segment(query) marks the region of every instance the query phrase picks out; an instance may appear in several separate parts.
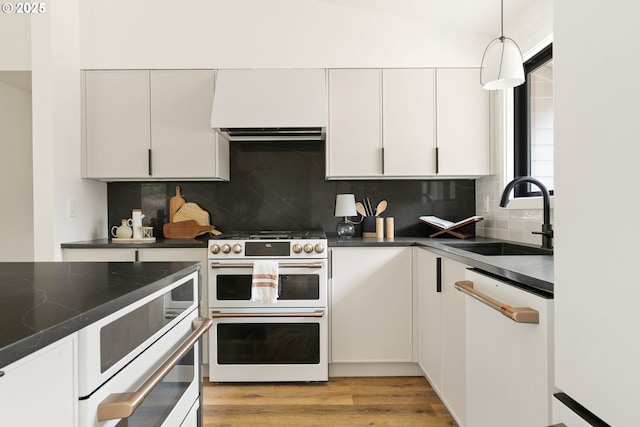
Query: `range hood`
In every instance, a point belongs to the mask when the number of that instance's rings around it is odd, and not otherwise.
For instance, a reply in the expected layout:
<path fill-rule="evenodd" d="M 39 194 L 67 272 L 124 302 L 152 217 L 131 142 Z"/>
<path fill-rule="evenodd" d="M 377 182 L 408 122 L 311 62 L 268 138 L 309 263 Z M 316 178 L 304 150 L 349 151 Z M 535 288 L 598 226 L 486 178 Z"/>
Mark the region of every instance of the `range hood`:
<path fill-rule="evenodd" d="M 218 71 L 212 109 L 211 127 L 231 141 L 322 141 L 325 137 L 327 122 L 327 101 L 326 72 L 322 69 L 231 69 Z"/>

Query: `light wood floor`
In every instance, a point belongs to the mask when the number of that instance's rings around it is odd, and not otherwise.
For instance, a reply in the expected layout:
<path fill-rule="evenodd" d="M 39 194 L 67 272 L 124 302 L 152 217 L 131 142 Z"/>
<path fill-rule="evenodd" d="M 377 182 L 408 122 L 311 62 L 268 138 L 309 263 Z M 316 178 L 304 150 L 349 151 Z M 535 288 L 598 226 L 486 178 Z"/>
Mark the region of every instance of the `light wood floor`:
<path fill-rule="evenodd" d="M 351 377 L 347 378 L 331 378 L 328 383 L 211 384 L 205 377 L 203 391 L 204 397 L 203 422 L 204 427 L 271 426 L 400 426 L 447 427 L 457 425 L 427 381 L 421 377 Z"/>

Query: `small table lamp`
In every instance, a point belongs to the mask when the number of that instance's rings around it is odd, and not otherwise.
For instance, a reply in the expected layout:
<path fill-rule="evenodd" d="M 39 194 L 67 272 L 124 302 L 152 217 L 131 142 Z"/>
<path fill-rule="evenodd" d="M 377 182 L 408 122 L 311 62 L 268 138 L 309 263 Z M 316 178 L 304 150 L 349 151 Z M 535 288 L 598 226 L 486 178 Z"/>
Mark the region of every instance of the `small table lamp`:
<path fill-rule="evenodd" d="M 357 214 L 354 194 L 339 194 L 336 196 L 335 215 L 337 217 L 344 217 L 344 220 L 338 223 L 336 227 L 336 230 L 339 237 L 344 237 L 349 238 L 353 236 L 355 232 L 355 228 L 354 223 L 350 221 L 347 217 L 352 216 L 356 216 Z"/>

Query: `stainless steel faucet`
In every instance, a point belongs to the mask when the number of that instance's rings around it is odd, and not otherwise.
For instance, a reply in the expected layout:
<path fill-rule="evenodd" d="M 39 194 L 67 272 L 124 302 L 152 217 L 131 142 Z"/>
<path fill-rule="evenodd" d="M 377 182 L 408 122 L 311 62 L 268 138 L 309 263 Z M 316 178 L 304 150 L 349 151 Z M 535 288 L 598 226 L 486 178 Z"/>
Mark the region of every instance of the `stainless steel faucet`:
<path fill-rule="evenodd" d="M 553 231 L 550 219 L 550 193 L 544 184 L 536 178 L 525 176 L 516 178 L 507 184 L 503 192 L 499 206 L 502 207 L 506 207 L 509 201 L 509 195 L 512 189 L 517 185 L 524 182 L 528 182 L 536 185 L 541 191 L 543 199 L 543 217 L 542 232 L 531 232 L 534 234 L 540 234 L 542 237 L 542 248 L 549 249 L 553 249 Z"/>

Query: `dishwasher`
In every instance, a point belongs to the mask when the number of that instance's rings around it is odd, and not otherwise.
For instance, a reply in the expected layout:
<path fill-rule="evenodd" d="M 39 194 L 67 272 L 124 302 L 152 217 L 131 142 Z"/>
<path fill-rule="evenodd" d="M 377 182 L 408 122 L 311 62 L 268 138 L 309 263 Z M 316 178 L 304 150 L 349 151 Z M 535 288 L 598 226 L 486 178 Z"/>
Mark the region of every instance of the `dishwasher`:
<path fill-rule="evenodd" d="M 465 274 L 465 281 L 455 282 L 456 289 L 465 294 L 467 388 L 466 392 L 467 412 L 467 427 L 511 427 L 515 425 L 522 427 L 539 427 L 551 424 L 551 415 L 553 343 L 552 330 L 553 300 L 549 295 L 533 293 L 516 283 L 497 278 L 475 269 L 468 269 Z"/>

